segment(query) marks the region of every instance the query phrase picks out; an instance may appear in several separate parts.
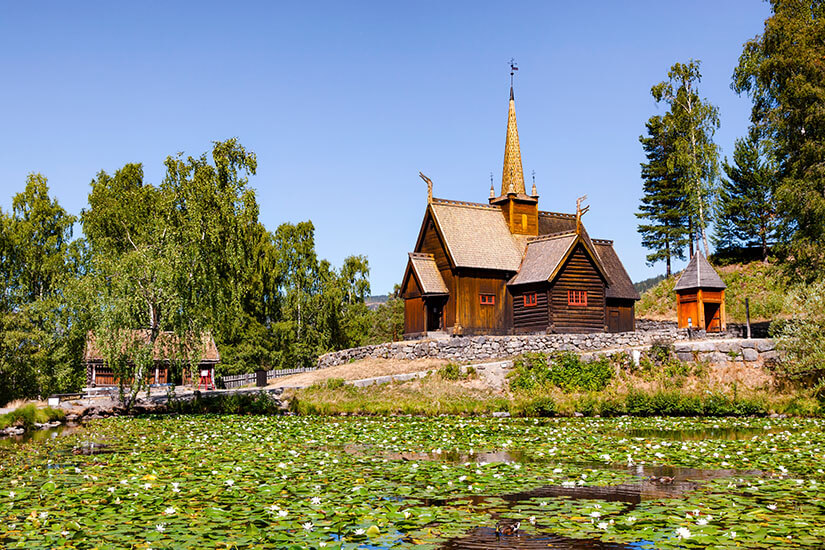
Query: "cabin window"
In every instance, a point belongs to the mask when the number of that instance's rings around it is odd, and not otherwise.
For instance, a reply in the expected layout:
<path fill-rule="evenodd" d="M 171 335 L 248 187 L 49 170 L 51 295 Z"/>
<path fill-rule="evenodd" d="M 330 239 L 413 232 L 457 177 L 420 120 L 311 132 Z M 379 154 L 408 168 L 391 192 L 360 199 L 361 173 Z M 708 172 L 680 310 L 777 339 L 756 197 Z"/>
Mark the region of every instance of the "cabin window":
<path fill-rule="evenodd" d="M 587 306 L 587 291 L 575 290 L 568 290 L 568 306 Z"/>
<path fill-rule="evenodd" d="M 495 303 L 495 295 L 493 294 L 480 294 L 480 304 L 483 305 L 494 305 Z"/>
<path fill-rule="evenodd" d="M 533 307 L 537 306 L 537 293 L 533 292 L 534 293 L 528 293 L 523 295 L 523 299 L 524 307 Z"/>

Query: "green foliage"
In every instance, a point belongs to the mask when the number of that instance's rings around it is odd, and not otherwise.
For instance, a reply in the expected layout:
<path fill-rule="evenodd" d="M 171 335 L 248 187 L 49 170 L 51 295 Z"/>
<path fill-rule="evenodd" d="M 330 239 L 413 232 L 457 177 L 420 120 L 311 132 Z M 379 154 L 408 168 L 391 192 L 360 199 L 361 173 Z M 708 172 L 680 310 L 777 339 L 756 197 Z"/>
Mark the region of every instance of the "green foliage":
<path fill-rule="evenodd" d="M 648 162 L 641 164 L 641 174 L 643 181 L 643 195 L 637 218 L 646 219 L 648 223 L 638 225 L 638 231 L 642 237 L 642 246 L 652 251 L 646 257 L 648 265 L 664 260 L 666 264 L 666 276 L 671 276 L 671 258 L 684 259 L 684 248 L 688 241 L 688 232 L 687 223 L 688 211 L 682 182 L 673 166 L 669 166 L 668 161 L 675 153 L 673 140 L 663 122 L 662 117 L 657 115 L 650 118 L 646 124 L 648 136 L 639 136 Z"/>
<path fill-rule="evenodd" d="M 511 374 L 510 387 L 518 391 L 528 391 L 555 386 L 567 391 L 585 390 L 590 391 L 597 391 L 605 388 L 613 376 L 613 366 L 609 358 L 603 357 L 589 361 L 582 361 L 578 355 L 572 352 L 559 352 L 548 356 L 540 353 L 523 355 L 514 361 L 514 368 Z"/>
<path fill-rule="evenodd" d="M 811 385 L 825 381 L 825 279 L 812 284 L 797 286 L 788 293 L 786 309 L 795 312 L 794 318 L 780 325 L 776 335 L 778 348 L 784 352 L 785 356 L 781 364 L 779 373 L 796 383 Z"/>
<path fill-rule="evenodd" d="M 0 430 L 10 426 L 21 426 L 31 430 L 36 424 L 43 424 L 58 420 L 62 421 L 65 417 L 65 413 L 59 409 L 55 409 L 50 407 L 40 408 L 33 404 L 27 404 L 16 409 L 10 412 L 0 416 Z"/>
<path fill-rule="evenodd" d="M 724 249 L 731 249 L 744 246 L 760 246 L 762 260 L 766 262 L 768 255 L 768 247 L 775 241 L 778 227 L 774 194 L 778 178 L 777 168 L 769 143 L 751 136 L 745 140 L 740 139 L 736 141 L 732 165 L 725 159 L 723 167 L 728 179 L 723 178 L 719 196 L 715 245 Z"/>
<path fill-rule="evenodd" d="M 389 296 L 387 300 L 377 308 L 369 313 L 369 317 L 368 336 L 364 344 L 376 344 L 401 340 L 404 332 L 404 301 L 400 294 L 400 285 L 395 285 L 393 292 Z"/>
<path fill-rule="evenodd" d="M 240 393 L 209 395 L 202 395 L 193 399 L 185 400 L 172 400 L 168 405 L 168 410 L 177 414 L 229 414 L 260 415 L 273 415 L 283 413 L 278 402 L 265 392 L 253 392 L 249 393 Z"/>
<path fill-rule="evenodd" d="M 71 242 L 73 218 L 55 200 L 49 197 L 46 178 L 38 174 L 30 174 L 24 191 L 14 196 L 12 215 L 0 212 L 0 404 L 19 398 L 42 396 L 78 387 L 84 376 L 80 359 L 84 336 L 85 318 L 72 307 L 70 298 L 73 280 L 82 269 L 84 251 L 82 241 Z"/>
<path fill-rule="evenodd" d="M 776 192 L 781 244 L 777 249 L 783 256 L 791 273 L 809 283 L 819 277 L 825 268 L 825 172 L 821 169 L 825 161 L 825 112 L 821 107 L 825 101 L 825 73 L 822 69 L 822 60 L 825 55 L 825 4 L 820 0 L 812 1 L 793 0 L 787 1 L 771 0 L 772 15 L 765 22 L 763 33 L 746 42 L 733 75 L 732 88 L 737 92 L 747 94 L 754 101 L 751 116 L 754 134 L 769 138 L 775 146 L 780 178 Z"/>
<path fill-rule="evenodd" d="M 710 255 L 706 235 L 706 229 L 711 219 L 715 202 L 718 173 L 718 147 L 713 141 L 714 132 L 719 126 L 719 114 L 717 108 L 699 96 L 698 85 L 701 81 L 700 60 L 690 60 L 687 64 L 675 63 L 668 73 L 668 80 L 652 86 L 651 93 L 658 104 L 664 102 L 669 110 L 661 119 L 661 129 L 658 133 L 666 143 L 662 154 L 667 168 L 667 177 L 674 178 L 684 196 L 685 206 L 682 212 L 688 223 L 688 238 L 693 241 L 697 235 L 704 241 L 705 256 Z"/>
<path fill-rule="evenodd" d="M 439 367 L 438 373 L 441 378 L 445 380 L 450 380 L 454 381 L 466 378 L 468 376 L 464 373 L 462 373 L 461 368 L 457 363 L 449 362 L 440 368 Z"/>

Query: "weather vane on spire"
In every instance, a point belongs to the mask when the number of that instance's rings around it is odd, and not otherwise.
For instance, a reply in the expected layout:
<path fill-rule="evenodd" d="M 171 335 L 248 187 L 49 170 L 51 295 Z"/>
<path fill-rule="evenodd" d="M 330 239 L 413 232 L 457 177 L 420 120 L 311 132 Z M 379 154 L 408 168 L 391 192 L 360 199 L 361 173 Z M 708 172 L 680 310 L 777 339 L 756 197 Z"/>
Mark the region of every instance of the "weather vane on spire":
<path fill-rule="evenodd" d="M 511 82 L 511 88 L 513 85 L 515 71 L 518 71 L 518 67 L 516 63 L 514 58 L 511 58 L 510 63 L 509 61 L 511 72 L 510 70 Z"/>

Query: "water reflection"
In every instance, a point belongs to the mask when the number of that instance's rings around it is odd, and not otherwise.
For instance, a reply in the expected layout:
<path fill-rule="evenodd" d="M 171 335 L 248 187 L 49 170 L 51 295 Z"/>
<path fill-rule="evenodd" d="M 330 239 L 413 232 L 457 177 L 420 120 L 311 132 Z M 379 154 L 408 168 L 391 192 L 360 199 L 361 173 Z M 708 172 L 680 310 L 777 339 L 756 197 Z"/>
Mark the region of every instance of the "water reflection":
<path fill-rule="evenodd" d="M 648 543 L 642 542 L 629 545 L 599 541 L 590 539 L 576 539 L 563 537 L 551 534 L 543 534 L 529 535 L 522 533 L 510 536 L 501 536 L 496 533 L 495 529 L 487 527 L 479 527 L 469 532 L 464 536 L 447 542 L 440 548 L 451 550 L 458 549 L 474 550 L 513 549 L 523 549 L 527 550 L 551 548 L 569 550 L 624 550 L 637 549 Z"/>

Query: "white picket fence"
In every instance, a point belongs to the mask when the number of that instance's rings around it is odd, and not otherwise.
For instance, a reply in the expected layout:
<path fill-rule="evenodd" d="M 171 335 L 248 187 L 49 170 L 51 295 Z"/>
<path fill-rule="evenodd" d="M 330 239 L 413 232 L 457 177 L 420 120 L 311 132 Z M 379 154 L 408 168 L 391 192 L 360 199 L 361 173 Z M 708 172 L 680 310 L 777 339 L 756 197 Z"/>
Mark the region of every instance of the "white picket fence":
<path fill-rule="evenodd" d="M 256 373 L 248 373 L 246 374 L 233 375 L 218 377 L 218 386 L 228 389 L 244 386 L 256 383 Z M 317 370 L 314 368 L 294 368 L 292 369 L 287 369 L 271 370 L 267 371 L 267 380 L 294 374 Z"/>

